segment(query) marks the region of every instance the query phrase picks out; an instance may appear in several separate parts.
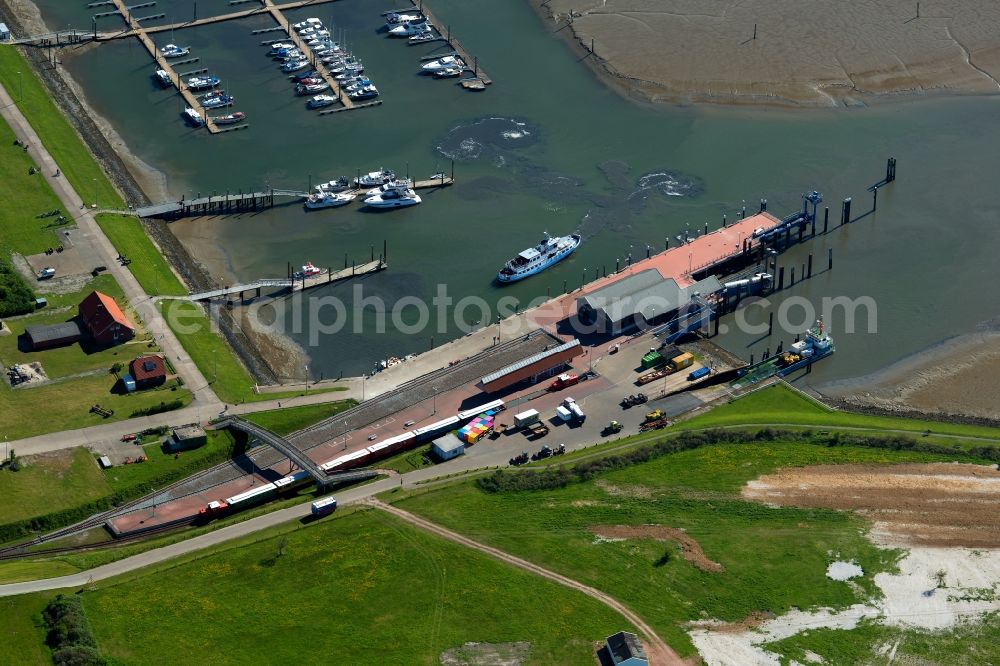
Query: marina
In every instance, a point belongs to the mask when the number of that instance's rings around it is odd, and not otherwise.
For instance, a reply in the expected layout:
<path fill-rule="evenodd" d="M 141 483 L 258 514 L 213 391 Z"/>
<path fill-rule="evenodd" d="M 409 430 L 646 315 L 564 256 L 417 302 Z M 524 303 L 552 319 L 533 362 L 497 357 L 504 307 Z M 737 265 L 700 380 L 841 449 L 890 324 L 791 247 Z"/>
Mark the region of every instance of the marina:
<path fill-rule="evenodd" d="M 428 22 L 433 25 L 439 34 L 437 38 L 422 41 L 416 43 L 425 43 L 429 41 L 443 41 L 451 52 L 433 56 L 425 59 L 436 59 L 446 55 L 450 55 L 459 58 L 464 62 L 463 70 L 473 73 L 472 79 L 463 79 L 461 83 L 465 88 L 476 89 L 477 81 L 479 86 L 484 87 L 490 85 L 494 82 L 479 65 L 478 57 L 472 55 L 452 33 L 450 25 L 443 24 L 421 0 L 420 4 L 407 9 L 392 10 L 391 12 L 384 12 L 383 16 L 394 13 L 416 12 L 424 16 Z"/>

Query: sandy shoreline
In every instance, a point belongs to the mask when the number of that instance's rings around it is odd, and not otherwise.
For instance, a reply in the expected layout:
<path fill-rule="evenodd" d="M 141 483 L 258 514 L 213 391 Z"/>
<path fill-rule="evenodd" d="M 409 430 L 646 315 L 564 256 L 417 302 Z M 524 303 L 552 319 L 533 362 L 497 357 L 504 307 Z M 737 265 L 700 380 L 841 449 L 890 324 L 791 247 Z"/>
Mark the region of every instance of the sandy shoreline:
<path fill-rule="evenodd" d="M 605 82 L 635 101 L 661 103 L 703 103 L 788 106 L 855 106 L 931 95 L 1000 94 L 1000 4 L 969 0 L 940 0 L 916 15 L 915 3 L 898 0 L 847 0 L 837 3 L 812 3 L 807 10 L 796 0 L 727 0 L 709 4 L 678 0 L 552 0 L 544 5 L 532 1 L 533 7 Z"/>
<path fill-rule="evenodd" d="M 814 388 L 824 397 L 841 401 L 850 407 L 869 407 L 892 412 L 913 412 L 934 413 L 988 419 L 1000 419 L 1000 347 L 1000 331 L 985 330 L 951 338 L 918 352 L 874 373 L 848 380 L 827 383 Z"/>

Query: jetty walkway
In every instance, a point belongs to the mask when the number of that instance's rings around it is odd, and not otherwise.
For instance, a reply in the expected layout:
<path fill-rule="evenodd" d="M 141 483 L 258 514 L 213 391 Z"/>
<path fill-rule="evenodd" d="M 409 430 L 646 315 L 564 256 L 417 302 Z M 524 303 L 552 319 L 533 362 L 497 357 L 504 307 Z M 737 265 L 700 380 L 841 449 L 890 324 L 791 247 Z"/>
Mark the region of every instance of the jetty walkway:
<path fill-rule="evenodd" d="M 193 301 L 206 301 L 215 298 L 224 298 L 235 295 L 239 295 L 241 301 L 247 292 L 254 292 L 258 298 L 261 294 L 261 289 L 267 287 L 286 288 L 294 292 L 379 272 L 387 268 L 387 263 L 384 257 L 379 258 L 359 265 L 355 264 L 340 270 L 326 269 L 314 276 L 262 279 L 247 283 L 234 285 L 227 285 L 222 288 L 189 294 L 186 299 Z"/>

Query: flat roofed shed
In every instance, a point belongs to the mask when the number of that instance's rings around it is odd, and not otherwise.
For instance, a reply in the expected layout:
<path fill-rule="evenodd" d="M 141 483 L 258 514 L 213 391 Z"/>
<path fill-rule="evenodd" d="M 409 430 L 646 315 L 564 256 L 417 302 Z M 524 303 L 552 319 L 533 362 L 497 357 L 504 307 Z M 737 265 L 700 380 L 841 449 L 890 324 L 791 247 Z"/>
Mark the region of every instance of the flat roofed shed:
<path fill-rule="evenodd" d="M 523 380 L 543 374 L 555 368 L 559 368 L 577 356 L 582 354 L 583 350 L 579 340 L 575 339 L 533 355 L 509 365 L 481 378 L 478 385 L 486 392 L 492 392 L 505 388 Z"/>

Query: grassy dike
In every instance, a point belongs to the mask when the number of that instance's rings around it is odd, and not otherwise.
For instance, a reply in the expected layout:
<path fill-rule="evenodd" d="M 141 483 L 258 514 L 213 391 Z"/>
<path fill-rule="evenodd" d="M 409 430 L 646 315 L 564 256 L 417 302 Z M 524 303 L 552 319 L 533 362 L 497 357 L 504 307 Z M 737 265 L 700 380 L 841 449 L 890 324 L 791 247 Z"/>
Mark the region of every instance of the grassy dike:
<path fill-rule="evenodd" d="M 141 223 L 136 217 L 110 214 L 98 214 L 96 220 L 101 229 L 111 242 L 117 252 L 132 260 L 128 267 L 142 287 L 144 292 L 152 296 L 185 296 L 188 292 L 144 230 Z"/>

